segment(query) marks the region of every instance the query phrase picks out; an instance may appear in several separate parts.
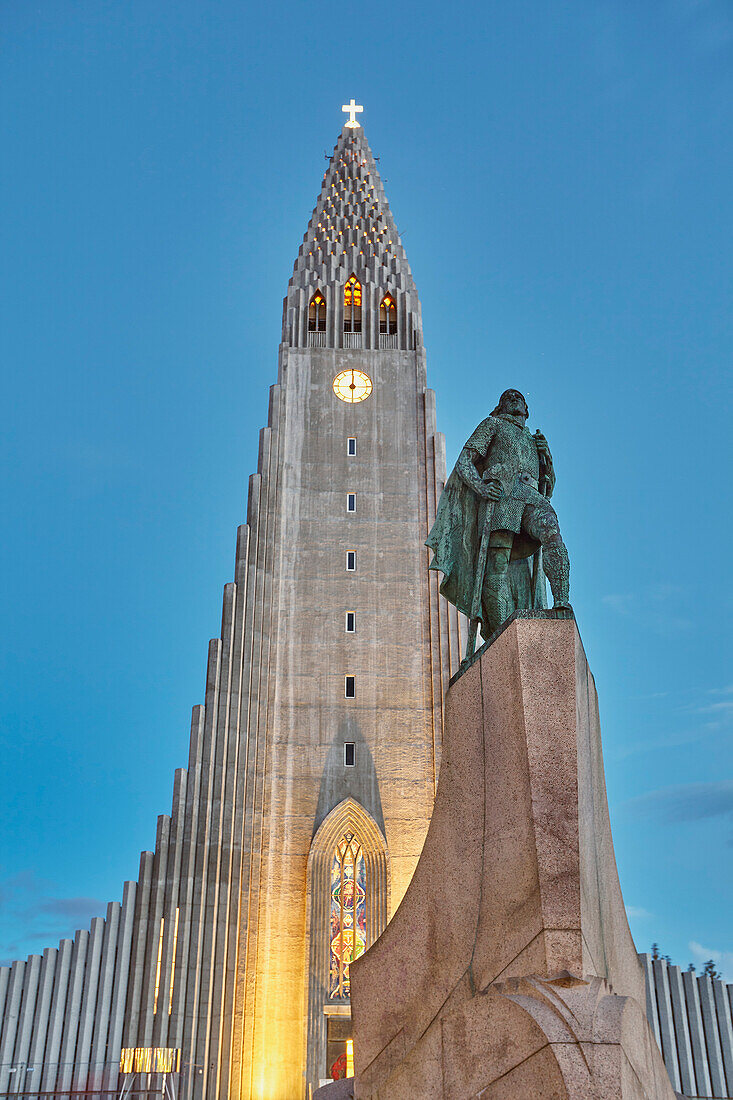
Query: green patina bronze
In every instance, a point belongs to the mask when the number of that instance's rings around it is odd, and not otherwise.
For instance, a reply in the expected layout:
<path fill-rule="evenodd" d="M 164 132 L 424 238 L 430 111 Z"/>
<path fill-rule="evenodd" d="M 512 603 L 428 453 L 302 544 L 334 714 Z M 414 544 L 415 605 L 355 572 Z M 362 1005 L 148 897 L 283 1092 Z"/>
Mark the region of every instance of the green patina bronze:
<path fill-rule="evenodd" d="M 485 639 L 499 628 L 515 610 L 546 607 L 543 571 L 549 581 L 556 609 L 569 609 L 569 561 L 555 512 L 549 502 L 556 480 L 548 443 L 539 431 L 532 434 L 526 426 L 529 411 L 523 395 L 515 390 L 506 390 L 491 415 L 481 422 L 467 441 L 441 495 L 436 518 L 426 543 L 435 553 L 429 568 L 442 571 L 441 593 L 473 622 L 467 657 L 472 655 L 478 623 Z"/>

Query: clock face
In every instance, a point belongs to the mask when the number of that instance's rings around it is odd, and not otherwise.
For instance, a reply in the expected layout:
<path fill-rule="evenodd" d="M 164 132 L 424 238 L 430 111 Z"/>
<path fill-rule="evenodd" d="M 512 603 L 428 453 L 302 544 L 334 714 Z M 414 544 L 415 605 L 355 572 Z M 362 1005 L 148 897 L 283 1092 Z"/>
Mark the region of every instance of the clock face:
<path fill-rule="evenodd" d="M 337 397 L 346 403 L 355 403 L 360 402 L 368 398 L 372 391 L 372 382 L 368 375 L 359 370 L 347 370 L 338 374 L 333 382 L 333 390 Z"/>

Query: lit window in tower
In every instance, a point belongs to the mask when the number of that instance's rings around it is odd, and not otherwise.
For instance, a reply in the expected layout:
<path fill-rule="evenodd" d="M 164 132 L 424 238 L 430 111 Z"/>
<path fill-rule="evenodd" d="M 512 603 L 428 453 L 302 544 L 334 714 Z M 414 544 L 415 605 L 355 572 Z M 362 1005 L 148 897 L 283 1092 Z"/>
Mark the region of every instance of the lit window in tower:
<path fill-rule="evenodd" d="M 353 274 L 346 283 L 344 298 L 344 332 L 362 333 L 362 287 Z"/>
<path fill-rule="evenodd" d="M 336 847 L 331 870 L 330 955 L 329 996 L 333 999 L 348 999 L 350 994 L 349 964 L 366 950 L 366 863 L 360 843 L 353 834 L 346 832 Z"/>
<path fill-rule="evenodd" d="M 385 334 L 392 335 L 396 333 L 397 329 L 396 307 L 393 299 L 390 295 L 386 295 L 381 302 L 379 311 L 380 319 L 380 334 Z"/>
<path fill-rule="evenodd" d="M 313 296 L 309 305 L 308 330 L 312 332 L 326 332 L 326 303 L 320 291 L 317 291 Z"/>

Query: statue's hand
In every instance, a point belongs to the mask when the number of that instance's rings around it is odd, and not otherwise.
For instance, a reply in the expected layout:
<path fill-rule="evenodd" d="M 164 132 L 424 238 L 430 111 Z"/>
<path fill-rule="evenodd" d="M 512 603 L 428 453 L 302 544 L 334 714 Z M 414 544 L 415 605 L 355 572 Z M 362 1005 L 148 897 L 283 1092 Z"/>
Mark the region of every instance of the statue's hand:
<path fill-rule="evenodd" d="M 501 483 L 495 481 L 484 482 L 484 493 L 485 499 L 493 502 L 499 500 L 501 493 Z"/>
<path fill-rule="evenodd" d="M 538 452 L 541 457 L 547 459 L 551 458 L 549 446 L 545 437 L 538 429 L 534 436 Z"/>

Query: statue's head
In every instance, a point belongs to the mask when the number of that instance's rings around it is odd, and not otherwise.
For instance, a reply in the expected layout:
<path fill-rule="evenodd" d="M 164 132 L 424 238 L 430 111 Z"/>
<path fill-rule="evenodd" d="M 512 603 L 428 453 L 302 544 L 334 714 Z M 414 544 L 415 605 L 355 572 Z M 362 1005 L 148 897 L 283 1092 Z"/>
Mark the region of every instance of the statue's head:
<path fill-rule="evenodd" d="M 517 416 L 528 418 L 529 414 L 528 406 L 524 397 L 518 390 L 512 389 L 508 389 L 502 393 L 497 406 L 490 415 L 495 416 L 501 414 Z"/>

